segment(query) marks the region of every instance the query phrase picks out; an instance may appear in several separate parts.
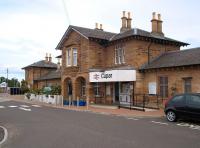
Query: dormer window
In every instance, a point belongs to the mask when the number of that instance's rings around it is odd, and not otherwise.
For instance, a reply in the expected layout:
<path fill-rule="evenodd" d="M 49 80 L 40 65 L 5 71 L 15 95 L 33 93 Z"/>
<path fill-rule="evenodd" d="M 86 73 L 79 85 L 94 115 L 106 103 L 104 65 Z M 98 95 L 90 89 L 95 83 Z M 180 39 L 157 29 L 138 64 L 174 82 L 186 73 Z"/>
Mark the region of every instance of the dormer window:
<path fill-rule="evenodd" d="M 77 49 L 78 48 L 68 48 L 66 52 L 66 65 L 67 67 L 72 66 L 77 66 L 77 56 L 78 58 L 77 54 L 78 56 Z"/>
<path fill-rule="evenodd" d="M 125 63 L 125 53 L 123 48 L 121 47 L 119 47 L 115 49 L 115 64 L 121 64 Z"/>

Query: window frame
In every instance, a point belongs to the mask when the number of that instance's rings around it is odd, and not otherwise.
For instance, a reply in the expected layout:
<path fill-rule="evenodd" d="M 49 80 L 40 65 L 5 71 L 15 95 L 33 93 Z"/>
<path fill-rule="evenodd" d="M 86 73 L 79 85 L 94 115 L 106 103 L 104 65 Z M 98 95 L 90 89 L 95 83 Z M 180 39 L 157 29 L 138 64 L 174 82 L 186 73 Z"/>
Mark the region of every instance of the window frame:
<path fill-rule="evenodd" d="M 77 66 L 78 64 L 78 48 L 74 47 L 70 47 L 72 48 L 67 48 L 66 51 L 66 67 L 68 67 Z"/>
<path fill-rule="evenodd" d="M 66 53 L 66 66 L 68 67 L 72 65 L 71 60 L 72 62 L 71 55 L 71 48 L 67 48 Z"/>
<path fill-rule="evenodd" d="M 188 78 L 183 78 L 184 82 L 184 92 L 187 93 L 191 93 L 192 91 L 192 78 L 190 77 L 186 77 Z"/>
<path fill-rule="evenodd" d="M 94 96 L 96 97 L 100 97 L 100 84 L 97 82 L 95 82 L 93 88 L 94 86 Z"/>
<path fill-rule="evenodd" d="M 161 97 L 165 98 L 169 96 L 169 91 L 168 90 L 169 84 L 169 80 L 168 76 L 160 76 L 158 77 L 159 81 L 159 90 L 160 88 L 159 92 Z M 165 80 L 160 80 L 163 79 Z"/>
<path fill-rule="evenodd" d="M 72 64 L 73 66 L 77 66 L 78 62 L 78 49 L 76 48 L 72 48 L 72 59 L 73 57 Z M 75 59 L 75 54 L 76 56 L 76 61 L 74 61 Z M 76 52 L 75 53 L 75 51 L 76 51 Z"/>
<path fill-rule="evenodd" d="M 119 46 L 120 47 L 116 47 L 115 50 L 115 64 L 124 64 L 125 62 L 125 51 L 123 47 Z"/>

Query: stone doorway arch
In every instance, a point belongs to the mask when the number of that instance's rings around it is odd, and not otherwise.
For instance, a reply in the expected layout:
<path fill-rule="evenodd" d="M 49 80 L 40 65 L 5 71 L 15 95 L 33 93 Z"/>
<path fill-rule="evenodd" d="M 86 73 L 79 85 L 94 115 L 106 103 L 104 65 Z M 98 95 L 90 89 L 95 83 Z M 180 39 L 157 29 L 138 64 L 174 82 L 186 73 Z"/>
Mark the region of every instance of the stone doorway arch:
<path fill-rule="evenodd" d="M 76 80 L 76 96 L 80 98 L 81 99 L 86 99 L 86 79 L 85 78 L 81 76 L 82 77 L 78 77 Z"/>

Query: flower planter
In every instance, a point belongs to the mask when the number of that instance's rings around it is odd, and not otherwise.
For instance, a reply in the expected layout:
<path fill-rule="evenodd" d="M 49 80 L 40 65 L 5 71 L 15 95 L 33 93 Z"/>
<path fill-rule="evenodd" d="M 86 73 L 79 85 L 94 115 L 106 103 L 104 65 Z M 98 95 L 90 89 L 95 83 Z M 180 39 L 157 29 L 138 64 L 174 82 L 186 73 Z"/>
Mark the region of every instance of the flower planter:
<path fill-rule="evenodd" d="M 63 100 L 63 105 L 69 105 L 69 101 L 67 100 Z"/>
<path fill-rule="evenodd" d="M 73 105 L 76 106 L 77 106 L 77 101 L 75 100 L 73 100 Z"/>
<path fill-rule="evenodd" d="M 80 100 L 79 102 L 79 106 L 86 106 L 86 101 L 84 101 Z"/>

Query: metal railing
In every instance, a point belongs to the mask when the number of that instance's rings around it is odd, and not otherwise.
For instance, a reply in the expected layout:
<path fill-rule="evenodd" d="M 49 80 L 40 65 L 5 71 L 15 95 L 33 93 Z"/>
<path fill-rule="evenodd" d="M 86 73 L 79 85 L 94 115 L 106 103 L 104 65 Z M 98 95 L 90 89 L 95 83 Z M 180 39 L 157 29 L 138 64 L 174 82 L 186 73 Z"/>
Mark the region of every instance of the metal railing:
<path fill-rule="evenodd" d="M 160 109 L 161 105 L 162 106 L 164 99 L 164 98 L 159 95 L 155 95 L 143 94 L 134 94 L 136 95 L 130 97 L 132 98 L 129 101 L 125 100 L 127 101 L 120 100 L 119 103 L 119 108 L 129 108 L 131 111 L 131 109 L 145 111 L 145 108 L 152 109 Z"/>

